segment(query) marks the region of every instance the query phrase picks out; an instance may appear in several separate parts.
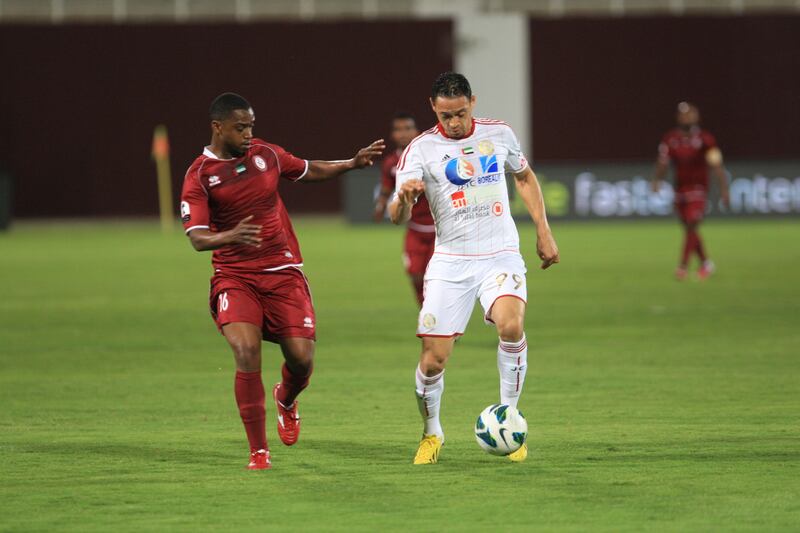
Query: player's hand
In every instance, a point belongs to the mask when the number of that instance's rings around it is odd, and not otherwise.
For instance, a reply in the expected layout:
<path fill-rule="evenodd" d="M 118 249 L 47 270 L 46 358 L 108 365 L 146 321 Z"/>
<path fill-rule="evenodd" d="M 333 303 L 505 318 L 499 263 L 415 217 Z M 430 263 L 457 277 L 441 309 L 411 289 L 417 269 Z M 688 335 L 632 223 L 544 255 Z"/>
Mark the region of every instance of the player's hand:
<path fill-rule="evenodd" d="M 353 159 L 354 168 L 362 168 L 373 165 L 375 160 L 380 157 L 386 148 L 386 145 L 383 139 L 378 139 L 366 147 L 359 150 Z"/>
<path fill-rule="evenodd" d="M 551 232 L 549 230 L 538 235 L 537 242 L 537 254 L 542 261 L 541 269 L 546 269 L 560 261 L 558 248 Z"/>
<path fill-rule="evenodd" d="M 424 193 L 425 187 L 424 182 L 419 179 L 411 179 L 403 182 L 398 192 L 398 197 L 403 205 L 409 205 L 414 204 L 419 196 Z"/>
<path fill-rule="evenodd" d="M 258 247 L 260 246 L 262 240 L 260 234 L 262 227 L 261 225 L 248 223 L 255 217 L 253 215 L 249 215 L 240 221 L 230 232 L 229 237 L 232 244 L 243 244 Z"/>

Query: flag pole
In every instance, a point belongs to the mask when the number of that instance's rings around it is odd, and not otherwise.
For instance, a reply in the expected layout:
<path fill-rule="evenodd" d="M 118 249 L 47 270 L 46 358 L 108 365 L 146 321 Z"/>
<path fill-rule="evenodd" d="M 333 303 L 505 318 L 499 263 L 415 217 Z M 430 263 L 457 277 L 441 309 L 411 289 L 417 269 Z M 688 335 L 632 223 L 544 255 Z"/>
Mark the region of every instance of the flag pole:
<path fill-rule="evenodd" d="M 153 136 L 152 151 L 152 156 L 156 163 L 159 203 L 160 218 L 162 230 L 165 234 L 173 231 L 174 225 L 174 216 L 172 204 L 172 197 L 171 174 L 169 156 L 169 144 L 166 126 L 162 124 L 155 127 Z"/>

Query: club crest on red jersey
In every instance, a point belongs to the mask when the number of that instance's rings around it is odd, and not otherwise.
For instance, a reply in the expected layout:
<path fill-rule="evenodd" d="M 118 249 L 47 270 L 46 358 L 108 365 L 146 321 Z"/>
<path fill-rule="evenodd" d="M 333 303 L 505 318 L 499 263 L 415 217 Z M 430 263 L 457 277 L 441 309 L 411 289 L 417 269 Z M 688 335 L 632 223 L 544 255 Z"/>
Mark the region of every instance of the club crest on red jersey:
<path fill-rule="evenodd" d="M 259 171 L 263 171 L 267 168 L 266 161 L 259 155 L 255 155 L 252 159 L 254 164 Z"/>

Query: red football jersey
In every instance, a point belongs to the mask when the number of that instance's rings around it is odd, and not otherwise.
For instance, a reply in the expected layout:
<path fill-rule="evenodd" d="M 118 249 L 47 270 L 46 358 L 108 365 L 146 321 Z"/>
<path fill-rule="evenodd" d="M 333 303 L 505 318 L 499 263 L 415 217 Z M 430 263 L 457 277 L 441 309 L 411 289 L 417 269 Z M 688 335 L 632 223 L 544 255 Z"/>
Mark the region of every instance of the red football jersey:
<path fill-rule="evenodd" d="M 308 170 L 308 161 L 295 157 L 279 146 L 254 138 L 250 148 L 243 157 L 223 160 L 217 158 L 207 147 L 186 172 L 181 199 L 181 216 L 186 233 L 193 229 L 204 228 L 213 231 L 225 231 L 234 228 L 241 220 L 250 215 L 254 217 L 249 223 L 262 225 L 260 247 L 248 245 L 229 245 L 213 251 L 212 262 L 216 269 L 256 271 L 303 265 L 300 249 L 287 212 L 278 192 L 279 177 L 295 181 L 302 178 Z"/>
<path fill-rule="evenodd" d="M 673 162 L 675 170 L 675 182 L 677 190 L 696 188 L 709 189 L 709 167 L 705 157 L 709 150 L 718 146 L 714 136 L 705 130 L 695 126 L 686 134 L 678 128 L 668 131 L 663 137 L 658 149 L 660 161 L 664 163 Z"/>
<path fill-rule="evenodd" d="M 412 208 L 411 215 L 409 222 L 409 227 L 418 231 L 430 232 L 435 231 L 434 222 L 427 199 L 423 193 Z M 384 158 L 381 165 L 381 181 L 384 188 L 394 190 L 396 187 L 396 175 L 397 167 L 402 151 L 398 150 Z"/>

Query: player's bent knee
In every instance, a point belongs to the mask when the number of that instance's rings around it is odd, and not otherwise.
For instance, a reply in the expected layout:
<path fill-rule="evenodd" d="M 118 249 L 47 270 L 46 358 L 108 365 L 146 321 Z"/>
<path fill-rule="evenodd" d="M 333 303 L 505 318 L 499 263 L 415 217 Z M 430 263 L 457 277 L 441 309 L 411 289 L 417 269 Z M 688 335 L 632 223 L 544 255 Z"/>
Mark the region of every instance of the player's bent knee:
<path fill-rule="evenodd" d="M 287 364 L 294 373 L 306 374 L 310 372 L 313 367 L 315 344 L 313 340 L 302 338 L 287 338 L 281 340 L 280 345 Z"/>
<path fill-rule="evenodd" d="M 231 341 L 230 343 L 238 366 L 241 370 L 248 371 L 255 371 L 260 370 L 261 364 L 261 348 L 260 343 L 255 343 L 244 341 Z"/>
<path fill-rule="evenodd" d="M 520 318 L 514 318 L 509 320 L 505 320 L 497 324 L 498 335 L 503 341 L 510 342 L 517 342 L 521 340 L 524 334 L 524 321 Z"/>

